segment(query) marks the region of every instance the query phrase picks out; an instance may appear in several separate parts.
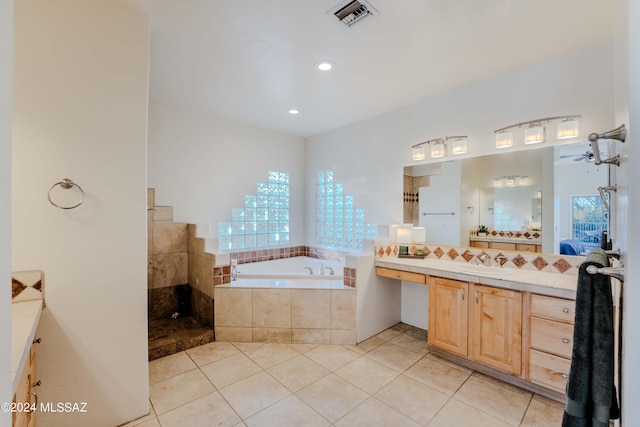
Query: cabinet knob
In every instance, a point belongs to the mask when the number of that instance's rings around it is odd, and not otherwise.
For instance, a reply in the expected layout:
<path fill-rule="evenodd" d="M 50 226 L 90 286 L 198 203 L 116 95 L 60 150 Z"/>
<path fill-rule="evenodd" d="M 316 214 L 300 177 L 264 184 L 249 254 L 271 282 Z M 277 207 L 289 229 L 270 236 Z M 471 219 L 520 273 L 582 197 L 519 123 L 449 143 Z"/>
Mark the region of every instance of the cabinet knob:
<path fill-rule="evenodd" d="M 570 341 L 569 339 L 565 338 L 563 338 L 562 341 L 564 344 L 568 344 Z"/>
<path fill-rule="evenodd" d="M 564 373 L 560 376 L 564 379 L 567 379 L 568 378 L 568 374 Z"/>
<path fill-rule="evenodd" d="M 396 272 L 395 277 L 400 278 L 401 276 L 398 272 L 397 274 Z"/>
<path fill-rule="evenodd" d="M 570 309 L 569 308 L 565 308 L 561 311 L 564 311 L 562 312 L 566 314 L 570 313 Z"/>
<path fill-rule="evenodd" d="M 41 338 L 38 338 L 33 340 L 33 344 L 40 344 L 41 342 Z"/>
<path fill-rule="evenodd" d="M 31 387 L 37 387 L 41 386 L 41 380 L 39 380 L 31 385 L 33 386 Z"/>

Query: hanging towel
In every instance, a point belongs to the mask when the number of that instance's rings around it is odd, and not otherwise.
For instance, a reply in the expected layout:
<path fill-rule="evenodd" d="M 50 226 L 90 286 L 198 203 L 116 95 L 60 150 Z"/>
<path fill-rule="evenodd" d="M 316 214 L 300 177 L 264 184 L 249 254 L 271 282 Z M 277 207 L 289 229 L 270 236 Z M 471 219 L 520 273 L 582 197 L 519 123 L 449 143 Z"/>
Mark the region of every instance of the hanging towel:
<path fill-rule="evenodd" d="M 619 418 L 619 410 L 614 382 L 614 349 L 613 308 L 610 281 L 610 277 L 602 274 L 589 274 L 586 270 L 588 266 L 593 265 L 600 268 L 609 266 L 608 257 L 604 251 L 598 248 L 591 251 L 580 266 L 577 284 L 574 332 L 574 341 L 570 371 L 566 389 L 567 402 L 563 416 L 562 427 L 608 427 L 610 419 Z"/>

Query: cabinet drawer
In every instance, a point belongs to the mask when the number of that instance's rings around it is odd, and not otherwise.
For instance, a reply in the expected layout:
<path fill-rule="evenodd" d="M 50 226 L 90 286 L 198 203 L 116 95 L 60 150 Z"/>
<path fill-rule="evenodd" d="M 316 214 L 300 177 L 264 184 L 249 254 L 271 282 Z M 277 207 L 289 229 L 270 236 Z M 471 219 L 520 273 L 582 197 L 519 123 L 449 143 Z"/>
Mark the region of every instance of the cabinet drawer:
<path fill-rule="evenodd" d="M 575 301 L 533 294 L 531 295 L 530 312 L 533 315 L 553 319 L 573 324 L 575 315 Z"/>
<path fill-rule="evenodd" d="M 472 244 L 473 247 L 484 248 L 489 248 L 490 246 L 489 242 L 483 241 L 473 241 Z"/>
<path fill-rule="evenodd" d="M 562 392 L 565 392 L 566 383 L 570 367 L 570 360 L 531 349 L 529 352 L 529 378 L 531 382 Z"/>
<path fill-rule="evenodd" d="M 403 280 L 417 283 L 422 284 L 426 284 L 426 275 L 418 273 L 409 272 L 398 270 L 381 267 L 376 267 L 376 275 L 380 276 L 399 280 Z"/>
<path fill-rule="evenodd" d="M 516 249 L 516 244 L 514 243 L 494 242 L 490 242 L 490 248 L 494 249 L 503 250 L 508 250 L 515 251 Z"/>
<path fill-rule="evenodd" d="M 531 252 L 537 252 L 537 246 L 539 245 L 529 244 L 518 244 L 517 243 L 516 248 L 518 251 Z"/>
<path fill-rule="evenodd" d="M 530 342 L 530 347 L 566 358 L 571 358 L 573 343 L 573 325 L 530 316 L 530 329 L 531 333 Z"/>

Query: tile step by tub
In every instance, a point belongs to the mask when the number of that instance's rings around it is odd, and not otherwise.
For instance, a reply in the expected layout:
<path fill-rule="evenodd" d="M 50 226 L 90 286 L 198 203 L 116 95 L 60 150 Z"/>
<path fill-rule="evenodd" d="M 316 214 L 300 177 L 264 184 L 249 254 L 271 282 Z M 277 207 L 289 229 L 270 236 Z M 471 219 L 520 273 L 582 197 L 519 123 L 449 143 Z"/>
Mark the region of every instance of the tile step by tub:
<path fill-rule="evenodd" d="M 188 316 L 175 319 L 167 318 L 149 321 L 148 344 L 149 361 L 153 360 L 204 344 L 214 341 L 214 333 L 212 329 L 201 325 L 192 317 Z"/>

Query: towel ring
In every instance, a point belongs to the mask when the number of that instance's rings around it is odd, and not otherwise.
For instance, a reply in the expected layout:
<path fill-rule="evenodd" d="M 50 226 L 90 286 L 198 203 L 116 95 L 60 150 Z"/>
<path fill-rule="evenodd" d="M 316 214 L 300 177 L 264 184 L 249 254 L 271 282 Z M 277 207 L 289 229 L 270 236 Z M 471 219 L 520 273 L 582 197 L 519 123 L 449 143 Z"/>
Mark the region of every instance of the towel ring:
<path fill-rule="evenodd" d="M 51 186 L 47 193 L 49 202 L 54 206 L 60 209 L 64 209 L 66 210 L 75 208 L 79 206 L 83 203 L 84 199 L 84 192 L 82 188 L 78 184 L 74 183 L 71 179 L 65 178 L 62 181 L 58 182 Z M 77 187 L 81 194 L 80 200 L 77 204 L 70 206 L 63 206 L 59 205 L 52 200 L 51 196 L 51 192 L 56 186 L 60 186 L 64 189 L 70 189 L 73 187 Z"/>

